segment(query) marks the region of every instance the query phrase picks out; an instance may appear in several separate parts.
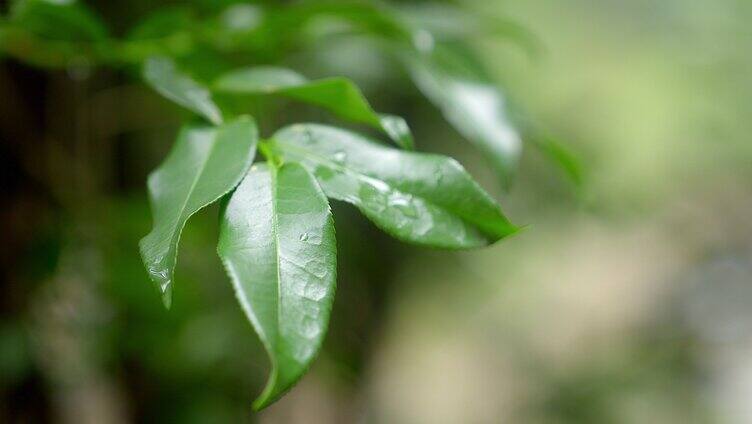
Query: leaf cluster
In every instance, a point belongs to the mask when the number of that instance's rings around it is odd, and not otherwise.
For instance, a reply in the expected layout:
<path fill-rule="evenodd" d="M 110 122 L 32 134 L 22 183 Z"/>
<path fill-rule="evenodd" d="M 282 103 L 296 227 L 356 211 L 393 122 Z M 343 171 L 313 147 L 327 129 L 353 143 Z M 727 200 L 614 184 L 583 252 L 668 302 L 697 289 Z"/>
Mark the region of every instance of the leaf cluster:
<path fill-rule="evenodd" d="M 140 243 L 141 256 L 167 307 L 170 303 L 180 234 L 191 216 L 211 203 L 222 202 L 218 251 L 241 306 L 266 349 L 272 365 L 268 384 L 253 406 L 259 410 L 276 400 L 302 377 L 316 355 L 326 332 L 336 284 L 336 240 L 329 198 L 350 203 L 382 230 L 404 242 L 447 249 L 468 249 L 487 245 L 517 232 L 494 199 L 453 158 L 415 152 L 415 142 L 405 119 L 375 111 L 354 82 L 341 76 L 313 81 L 290 69 L 275 65 L 287 52 L 324 43 L 332 37 L 368 37 L 401 65 L 425 97 L 435 104 L 457 131 L 484 152 L 505 186 L 511 182 L 520 157 L 522 136 L 499 89 L 492 83 L 466 40 L 478 32 L 513 38 L 527 48 L 535 48 L 535 40 L 513 23 L 477 16 L 449 6 L 425 5 L 419 8 L 397 8 L 373 2 L 304 2 L 283 6 L 234 4 L 201 18 L 190 7 L 157 10 L 129 31 L 125 37 L 113 37 L 96 14 L 77 1 L 22 0 L 14 2 L 7 18 L 0 22 L 0 52 L 32 64 L 47 67 L 64 67 L 74 63 L 141 69 L 142 79 L 158 93 L 191 112 L 199 119 L 184 124 L 167 159 L 149 176 L 148 186 L 154 219 L 153 229 Z M 260 137 L 254 117 L 229 107 L 219 99 L 279 96 L 321 107 L 340 119 L 367 126 L 384 134 L 395 147 L 345 129 L 311 123 L 300 123 L 281 128 L 268 137 Z M 193 66 L 192 56 L 201 49 L 266 64 L 228 68 L 225 62 L 206 73 Z M 535 137 L 536 144 L 577 180 L 580 169 L 565 149 L 546 137 Z"/>

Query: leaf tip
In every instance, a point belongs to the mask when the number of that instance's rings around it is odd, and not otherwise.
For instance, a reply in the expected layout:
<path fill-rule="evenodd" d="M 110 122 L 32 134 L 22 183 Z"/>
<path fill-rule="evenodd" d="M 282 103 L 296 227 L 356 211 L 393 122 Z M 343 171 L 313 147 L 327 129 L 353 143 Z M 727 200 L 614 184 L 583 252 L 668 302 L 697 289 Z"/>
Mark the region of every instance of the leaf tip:
<path fill-rule="evenodd" d="M 532 224 L 525 224 L 521 226 L 513 226 L 513 228 L 508 234 L 506 237 L 509 237 L 516 236 L 523 233 L 528 231 L 533 227 Z"/>
<path fill-rule="evenodd" d="M 252 402 L 252 409 L 257 412 L 262 410 L 269 406 L 278 400 L 289 388 L 284 389 L 280 389 L 277 384 L 277 370 L 276 365 L 273 365 L 269 379 L 262 393 Z"/>
<path fill-rule="evenodd" d="M 142 239 L 141 246 L 141 253 L 149 278 L 155 285 L 159 293 L 163 303 L 166 309 L 170 309 L 172 297 L 172 272 L 163 266 L 161 261 L 151 261 L 147 260 L 148 256 L 145 246 L 146 244 Z"/>
<path fill-rule="evenodd" d="M 259 397 L 252 403 L 252 410 L 256 412 L 258 412 L 264 409 L 269 406 L 270 402 L 265 398 Z"/>
<path fill-rule="evenodd" d="M 385 114 L 379 116 L 381 129 L 401 148 L 412 151 L 415 150 L 415 143 L 410 129 L 406 122 L 403 118 L 397 116 Z"/>
<path fill-rule="evenodd" d="M 172 298 L 172 291 L 171 287 L 168 286 L 166 290 L 161 293 L 161 296 L 164 307 L 168 310 L 171 308 Z"/>
<path fill-rule="evenodd" d="M 172 302 L 172 280 L 168 273 L 170 272 L 166 270 L 157 270 L 150 268 L 148 270 L 150 278 L 155 284 L 162 300 L 164 307 L 169 310 Z"/>

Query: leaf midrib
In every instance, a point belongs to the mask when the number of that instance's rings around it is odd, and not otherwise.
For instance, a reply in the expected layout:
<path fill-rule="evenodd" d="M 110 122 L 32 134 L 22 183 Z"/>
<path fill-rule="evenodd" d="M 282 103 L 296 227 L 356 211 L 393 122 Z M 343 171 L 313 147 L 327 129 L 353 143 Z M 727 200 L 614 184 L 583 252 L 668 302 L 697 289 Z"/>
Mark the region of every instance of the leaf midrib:
<path fill-rule="evenodd" d="M 270 356 L 273 363 L 274 380 L 270 386 L 272 391 L 276 387 L 279 371 L 279 365 L 276 357 L 278 348 L 278 343 L 280 335 L 281 319 L 280 315 L 281 297 L 281 261 L 279 237 L 278 226 L 279 228 L 278 217 L 277 192 L 278 170 L 272 163 L 269 167 L 271 190 L 272 224 L 272 230 L 275 246 L 277 295 L 276 320 L 275 322 L 276 328 L 274 341 L 271 343 L 275 352 Z"/>
<path fill-rule="evenodd" d="M 176 226 L 177 227 L 182 227 L 191 214 L 185 217 L 185 212 L 188 203 L 199 181 L 203 175 L 206 169 L 206 167 L 211 158 L 214 153 L 218 138 L 217 130 L 214 130 L 215 134 L 214 133 L 212 144 L 206 157 L 202 162 L 197 174 L 196 175 L 193 180 L 180 210 L 180 218 Z M 179 237 L 181 231 L 179 230 L 173 234 L 173 239 L 176 235 Z M 200 209 L 203 206 L 199 206 Z"/>

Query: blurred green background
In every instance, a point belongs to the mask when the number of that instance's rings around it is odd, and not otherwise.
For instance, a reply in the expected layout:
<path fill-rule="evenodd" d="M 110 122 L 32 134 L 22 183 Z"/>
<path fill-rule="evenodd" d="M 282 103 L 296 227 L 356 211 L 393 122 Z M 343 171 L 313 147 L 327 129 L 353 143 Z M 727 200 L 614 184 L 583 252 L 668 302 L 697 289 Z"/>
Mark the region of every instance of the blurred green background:
<path fill-rule="evenodd" d="M 544 49 L 533 56 L 508 41 L 482 37 L 476 45 L 512 100 L 582 158 L 586 171 L 586 184 L 576 189 L 531 149 L 526 152 L 514 190 L 504 194 L 479 154 L 458 136 L 397 70 L 371 51 L 344 42 L 292 55 L 285 64 L 312 76 L 342 74 L 354 77 L 379 110 L 404 115 L 413 129 L 420 150 L 454 155 L 500 200 L 510 218 L 529 229 L 488 249 L 461 253 L 425 250 L 401 244 L 380 233 L 348 206 L 334 204 L 339 257 L 338 293 L 324 350 L 302 382 L 278 403 L 257 415 L 249 406 L 262 387 L 269 367 L 265 354 L 238 306 L 215 253 L 217 211 L 214 206 L 193 217 L 182 238 L 173 308 L 165 311 L 141 264 L 136 243 L 151 227 L 144 179 L 165 155 L 184 115 L 126 73 L 75 65 L 51 73 L 6 58 L 0 64 L 0 422 L 118 423 L 122 422 L 411 423 L 752 423 L 752 161 L 752 3 L 746 0 L 529 0 L 525 1 L 477 0 L 463 3 L 481 13 L 512 18 L 535 33 Z M 163 2 L 88 1 L 118 33 Z M 280 121 L 329 119 L 314 109 L 277 102 L 281 116 L 259 116 L 265 135 Z"/>

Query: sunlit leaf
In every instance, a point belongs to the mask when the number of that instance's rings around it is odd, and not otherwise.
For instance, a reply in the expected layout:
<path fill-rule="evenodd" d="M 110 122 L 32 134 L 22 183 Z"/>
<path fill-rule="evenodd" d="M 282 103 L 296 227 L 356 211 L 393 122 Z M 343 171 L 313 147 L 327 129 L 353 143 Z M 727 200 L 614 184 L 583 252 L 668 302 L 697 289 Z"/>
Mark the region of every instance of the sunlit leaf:
<path fill-rule="evenodd" d="M 487 245 L 515 232 L 516 228 L 506 219 L 496 203 L 455 160 L 443 156 L 410 152 L 386 147 L 349 131 L 315 124 L 297 124 L 279 131 L 272 138 L 272 149 L 288 161 L 299 162 L 315 174 L 328 196 L 351 203 L 357 207 L 379 227 L 400 240 L 435 247 L 458 249 Z"/>
<path fill-rule="evenodd" d="M 403 148 L 414 149 L 413 139 L 405 120 L 396 116 L 379 114 L 374 111 L 358 87 L 349 79 L 340 77 L 311 81 L 289 69 L 273 67 L 257 67 L 237 70 L 220 77 L 213 86 L 220 91 L 238 94 L 277 94 L 322 107 L 345 119 L 368 125 L 383 131 L 396 143 Z"/>
<path fill-rule="evenodd" d="M 166 305 L 170 305 L 173 274 L 177 256 L 177 247 L 182 230 L 189 217 L 202 208 L 214 202 L 238 184 L 253 161 L 258 137 L 255 123 L 251 118 L 242 117 L 218 127 L 203 125 L 187 125 L 181 130 L 175 145 L 164 163 L 149 176 L 148 185 L 154 219 L 154 229 L 140 241 L 141 254 L 151 279 L 157 284 Z"/>
<path fill-rule="evenodd" d="M 162 57 L 155 57 L 147 60 L 144 65 L 143 72 L 144 80 L 153 88 L 163 96 L 203 117 L 210 122 L 218 125 L 222 123 L 222 115 L 220 109 L 213 101 L 209 90 L 187 75 L 180 71 L 172 60 Z"/>
<path fill-rule="evenodd" d="M 273 402 L 299 380 L 317 354 L 326 332 L 336 283 L 336 244 L 332 217 L 326 197 L 312 175 L 300 165 L 289 163 L 278 169 L 262 164 L 254 166 L 223 208 L 218 252 L 231 278 L 238 300 L 269 354 L 272 367 L 266 388 L 254 404 L 254 409 L 261 409 Z"/>

